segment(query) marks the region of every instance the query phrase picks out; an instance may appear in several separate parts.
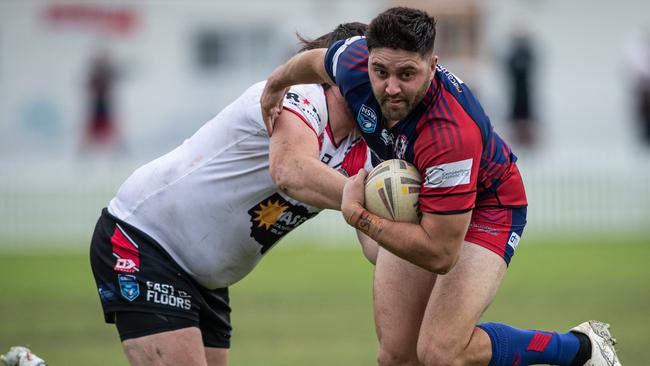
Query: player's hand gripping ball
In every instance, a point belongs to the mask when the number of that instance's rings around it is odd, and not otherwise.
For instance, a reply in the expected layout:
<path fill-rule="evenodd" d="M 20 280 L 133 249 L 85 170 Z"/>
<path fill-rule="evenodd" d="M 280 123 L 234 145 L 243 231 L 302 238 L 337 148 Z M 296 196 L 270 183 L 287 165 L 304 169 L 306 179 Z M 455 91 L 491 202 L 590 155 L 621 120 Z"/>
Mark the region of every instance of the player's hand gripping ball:
<path fill-rule="evenodd" d="M 421 185 L 421 177 L 419 172 L 415 166 L 410 163 L 403 160 L 395 159 L 391 159 L 383 162 L 370 171 L 366 179 L 365 186 L 365 205 L 367 210 L 377 215 L 390 220 L 395 221 L 418 223 L 421 215 L 418 202 Z"/>

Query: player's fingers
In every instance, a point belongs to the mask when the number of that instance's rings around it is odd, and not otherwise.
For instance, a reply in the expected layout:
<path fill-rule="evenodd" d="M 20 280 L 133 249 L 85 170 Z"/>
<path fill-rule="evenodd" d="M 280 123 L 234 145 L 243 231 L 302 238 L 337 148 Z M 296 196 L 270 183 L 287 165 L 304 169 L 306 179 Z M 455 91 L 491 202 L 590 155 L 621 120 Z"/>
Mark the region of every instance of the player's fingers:
<path fill-rule="evenodd" d="M 280 114 L 282 110 L 282 101 L 288 89 L 288 87 L 278 92 L 271 91 L 265 88 L 260 99 L 260 106 L 262 110 L 262 114 L 266 129 L 269 136 L 271 136 L 273 131 L 273 127 L 276 120 Z"/>
<path fill-rule="evenodd" d="M 367 174 L 364 169 L 361 169 L 356 175 L 352 177 L 351 181 L 351 185 L 356 186 L 363 185 L 365 182 L 365 178 Z"/>
<path fill-rule="evenodd" d="M 263 110 L 263 115 L 264 121 L 269 137 L 272 135 L 273 130 L 273 126 L 279 114 L 278 109 L 277 107 L 271 107 L 273 108 Z"/>
<path fill-rule="evenodd" d="M 264 123 L 267 130 L 268 135 L 271 136 L 273 127 L 274 119 L 274 112 L 276 105 L 270 100 L 272 99 L 268 92 L 265 88 L 261 96 L 260 101 L 260 106 Z"/>
<path fill-rule="evenodd" d="M 360 169 L 357 173 L 357 174 L 352 177 L 352 183 L 355 185 L 360 185 L 365 183 L 365 178 L 366 180 L 367 172 L 364 170 L 366 169 Z"/>

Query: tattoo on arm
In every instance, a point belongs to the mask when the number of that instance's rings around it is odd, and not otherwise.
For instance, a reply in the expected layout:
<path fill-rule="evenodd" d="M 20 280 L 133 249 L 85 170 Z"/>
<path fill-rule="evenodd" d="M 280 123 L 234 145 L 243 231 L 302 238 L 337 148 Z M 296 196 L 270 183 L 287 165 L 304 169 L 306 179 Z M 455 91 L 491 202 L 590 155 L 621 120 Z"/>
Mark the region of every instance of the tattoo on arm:
<path fill-rule="evenodd" d="M 361 231 L 375 240 L 380 234 L 383 228 L 379 218 L 366 210 L 361 213 L 360 217 L 354 226 Z"/>

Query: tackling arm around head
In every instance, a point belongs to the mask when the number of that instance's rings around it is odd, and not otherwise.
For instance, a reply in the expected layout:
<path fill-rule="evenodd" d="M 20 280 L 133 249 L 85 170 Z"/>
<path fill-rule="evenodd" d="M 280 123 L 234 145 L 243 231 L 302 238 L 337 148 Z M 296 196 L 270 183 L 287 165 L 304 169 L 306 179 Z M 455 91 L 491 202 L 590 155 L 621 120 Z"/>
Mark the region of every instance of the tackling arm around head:
<path fill-rule="evenodd" d="M 324 61 L 327 49 L 323 48 L 300 52 L 284 64 L 275 69 L 268 79 L 260 100 L 261 104 L 262 113 L 269 137 L 272 135 L 275 121 L 282 111 L 281 102 L 288 88 L 293 85 L 315 83 L 321 84 L 326 83 L 334 86 L 334 82 L 329 77 L 325 69 Z"/>

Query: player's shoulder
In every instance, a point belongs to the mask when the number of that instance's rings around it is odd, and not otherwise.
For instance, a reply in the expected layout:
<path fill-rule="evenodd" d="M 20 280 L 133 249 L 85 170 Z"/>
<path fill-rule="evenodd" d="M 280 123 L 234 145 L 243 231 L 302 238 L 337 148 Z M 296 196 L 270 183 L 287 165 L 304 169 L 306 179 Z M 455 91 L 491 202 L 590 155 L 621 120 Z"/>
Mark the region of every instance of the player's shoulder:
<path fill-rule="evenodd" d="M 335 59 L 342 55 L 346 51 L 352 51 L 359 52 L 367 54 L 368 52 L 366 38 L 365 36 L 356 36 L 345 39 L 337 41 L 330 46 L 327 52 L 327 57 Z"/>
<path fill-rule="evenodd" d="M 463 88 L 465 85 L 463 81 L 456 75 L 440 64 L 436 64 L 436 75 L 438 79 L 447 90 L 452 90 L 462 94 Z"/>
<path fill-rule="evenodd" d="M 300 110 L 304 109 L 308 109 L 320 114 L 326 114 L 327 110 L 327 106 L 325 92 L 323 86 L 319 84 L 299 84 L 291 87 L 287 92 L 285 96 L 284 103 L 285 107 L 294 107 Z"/>
<path fill-rule="evenodd" d="M 299 84 L 291 86 L 287 93 L 297 94 L 298 95 L 315 100 L 320 99 L 325 100 L 324 87 L 320 84 Z"/>
<path fill-rule="evenodd" d="M 325 57 L 325 68 L 331 79 L 340 84 L 340 79 L 358 76 L 367 76 L 368 51 L 365 37 L 361 36 L 356 36 L 351 38 L 334 43 L 328 50 Z"/>
<path fill-rule="evenodd" d="M 298 84 L 290 87 L 289 91 L 305 96 L 314 97 L 318 97 L 323 95 L 323 89 L 322 85 L 318 84 Z M 245 97 L 258 98 L 261 96 L 267 81 L 263 80 L 255 83 L 248 87 L 241 95 Z"/>
<path fill-rule="evenodd" d="M 325 93 L 322 85 L 318 84 L 299 84 L 291 87 L 286 94 L 283 103 L 283 107 L 309 123 L 318 135 L 323 132 L 328 118 L 328 113 Z"/>

